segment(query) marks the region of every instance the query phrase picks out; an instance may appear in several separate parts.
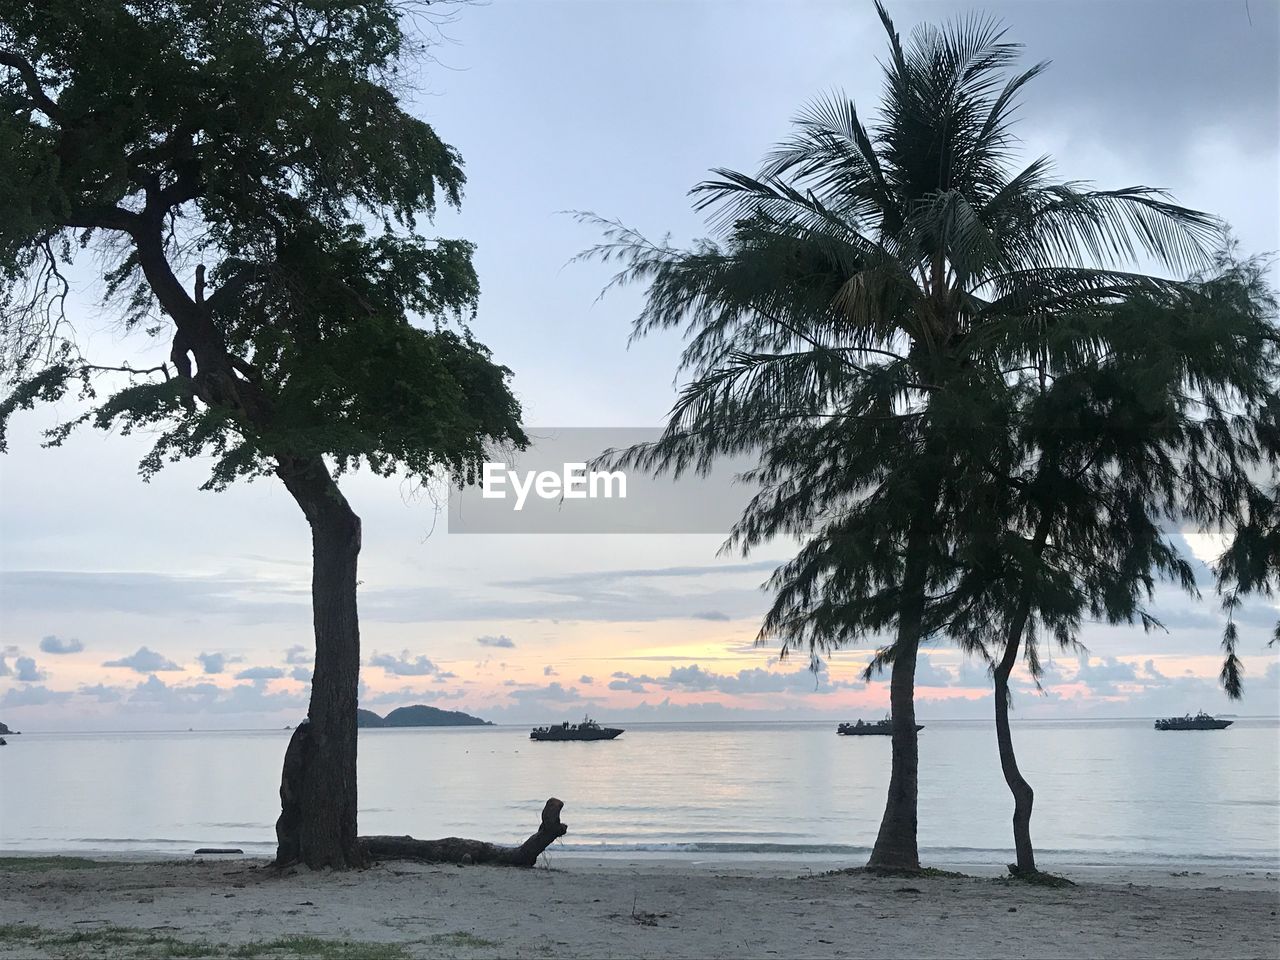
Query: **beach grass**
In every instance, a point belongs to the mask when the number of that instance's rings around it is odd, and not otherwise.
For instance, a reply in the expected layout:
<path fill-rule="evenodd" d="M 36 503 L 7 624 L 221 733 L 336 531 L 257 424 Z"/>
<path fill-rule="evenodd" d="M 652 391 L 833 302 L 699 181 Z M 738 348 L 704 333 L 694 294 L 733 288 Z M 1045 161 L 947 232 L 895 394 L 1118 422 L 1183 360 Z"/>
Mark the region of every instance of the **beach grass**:
<path fill-rule="evenodd" d="M 0 872 L 40 872 L 67 869 L 92 869 L 114 866 L 113 863 L 72 856 L 39 856 L 19 857 L 0 857 Z"/>
<path fill-rule="evenodd" d="M 186 940 L 137 928 L 109 927 L 67 932 L 49 930 L 33 924 L 0 924 L 0 955 L 25 956 L 28 951 L 59 958 L 75 958 L 108 956 L 125 960 L 149 960 L 163 958 L 233 958 L 237 960 L 293 960 L 299 958 L 322 960 L 408 960 L 409 953 L 399 944 L 354 941 L 307 936 L 289 936 L 234 945 Z M 493 942 L 463 934 L 446 936 L 470 938 L 466 941 L 449 941 L 450 945 L 472 947 L 492 946 Z"/>
<path fill-rule="evenodd" d="M 272 960 L 276 958 L 316 958 L 320 960 L 407 960 L 409 953 L 400 944 L 338 940 L 309 936 L 287 936 L 269 941 L 252 942 L 240 945 L 228 951 L 227 956 L 241 960 Z"/>
<path fill-rule="evenodd" d="M 0 950 L 31 948 L 55 957 L 109 956 L 125 958 L 149 958 L 154 957 L 197 958 L 223 955 L 217 945 L 183 940 L 146 930 L 120 927 L 109 927 L 72 931 L 55 931 L 29 924 L 0 924 Z"/>

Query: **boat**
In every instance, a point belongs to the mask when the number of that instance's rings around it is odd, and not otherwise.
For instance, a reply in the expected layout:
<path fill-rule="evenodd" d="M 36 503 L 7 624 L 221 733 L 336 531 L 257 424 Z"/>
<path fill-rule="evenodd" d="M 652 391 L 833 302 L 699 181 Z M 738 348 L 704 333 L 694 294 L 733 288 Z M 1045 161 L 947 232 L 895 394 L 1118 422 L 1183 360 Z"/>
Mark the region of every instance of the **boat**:
<path fill-rule="evenodd" d="M 884 720 L 866 723 L 860 719 L 854 723 L 841 722 L 836 730 L 839 735 L 852 736 L 887 736 L 892 734 L 892 722 L 887 716 Z M 924 730 L 924 725 L 916 724 L 916 731 Z"/>
<path fill-rule="evenodd" d="M 1225 729 L 1235 721 L 1219 719 L 1200 710 L 1194 717 L 1188 715 L 1157 719 L 1154 724 L 1154 729 L 1161 731 L 1203 730 Z"/>
<path fill-rule="evenodd" d="M 587 717 L 581 723 L 573 724 L 566 722 L 559 725 L 533 728 L 529 739 L 537 741 L 584 741 L 613 740 L 625 731 L 619 728 L 603 727 L 595 721 Z"/>

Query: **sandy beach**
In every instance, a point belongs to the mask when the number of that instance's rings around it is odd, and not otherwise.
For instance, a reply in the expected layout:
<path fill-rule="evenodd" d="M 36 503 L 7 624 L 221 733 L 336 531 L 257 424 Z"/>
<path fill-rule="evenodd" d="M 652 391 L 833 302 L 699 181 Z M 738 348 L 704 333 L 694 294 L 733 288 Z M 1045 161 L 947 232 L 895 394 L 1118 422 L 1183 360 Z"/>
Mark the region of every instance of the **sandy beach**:
<path fill-rule="evenodd" d="M 1090 869 L 1074 871 L 1075 887 L 1044 888 L 976 874 L 902 879 L 820 871 L 831 864 L 646 860 L 595 860 L 559 856 L 533 870 L 395 863 L 353 873 L 273 872 L 260 860 L 141 861 L 10 858 L 0 862 L 0 958 L 101 956 L 136 957 L 181 956 L 407 958 L 430 957 L 979 957 L 1266 958 L 1280 956 L 1280 876 L 1271 872 L 1159 868 L 1138 870 Z"/>

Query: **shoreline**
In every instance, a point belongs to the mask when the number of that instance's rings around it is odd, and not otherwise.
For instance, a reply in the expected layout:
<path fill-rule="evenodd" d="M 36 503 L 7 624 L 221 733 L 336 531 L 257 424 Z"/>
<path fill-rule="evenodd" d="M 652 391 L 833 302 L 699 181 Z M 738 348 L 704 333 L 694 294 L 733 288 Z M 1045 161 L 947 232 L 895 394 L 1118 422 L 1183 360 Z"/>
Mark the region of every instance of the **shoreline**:
<path fill-rule="evenodd" d="M 877 877 L 771 860 L 600 859 L 559 853 L 535 869 L 391 862 L 348 873 L 269 870 L 264 859 L 122 859 L 56 862 L 17 857 L 0 858 L 0 958 L 86 956 L 75 950 L 95 945 L 110 956 L 229 955 L 273 957 L 334 956 L 387 958 L 547 956 L 564 957 L 1062 957 L 1273 957 L 1280 934 L 1280 874 L 1266 871 L 1156 868 L 1069 870 L 1076 887 L 1050 888 L 983 874 Z"/>
<path fill-rule="evenodd" d="M 540 867 L 564 863 L 603 871 L 623 866 L 641 869 L 655 868 L 676 871 L 730 870 L 753 875 L 801 876 L 864 867 L 870 848 L 853 854 L 816 852 L 754 851 L 702 851 L 613 849 L 593 850 L 583 845 L 568 848 L 558 845 L 548 848 Z M 1280 858 L 1179 855 L 1158 855 L 1150 859 L 1099 860 L 1087 851 L 1070 851 L 1065 859 L 1054 856 L 1055 851 L 1037 851 L 1038 866 L 1045 872 L 1070 876 L 1076 873 L 1099 882 L 1129 882 L 1132 877 L 1148 878 L 1142 882 L 1157 883 L 1160 876 L 1192 876 L 1222 878 L 1237 876 L 1280 877 Z M 28 859 L 84 859 L 113 864 L 148 863 L 262 863 L 271 861 L 275 845 L 260 843 L 235 854 L 195 854 L 193 847 L 181 850 L 143 849 L 126 850 L 91 846 L 8 849 L 0 846 L 0 861 Z M 925 847 L 921 851 L 922 869 L 958 873 L 977 878 L 1007 877 L 1008 870 L 998 854 L 1005 853 L 1004 861 L 1013 860 L 1014 851 L 979 851 L 997 855 L 986 859 L 929 856 Z M 208 846 L 236 848 L 236 842 L 216 842 Z"/>

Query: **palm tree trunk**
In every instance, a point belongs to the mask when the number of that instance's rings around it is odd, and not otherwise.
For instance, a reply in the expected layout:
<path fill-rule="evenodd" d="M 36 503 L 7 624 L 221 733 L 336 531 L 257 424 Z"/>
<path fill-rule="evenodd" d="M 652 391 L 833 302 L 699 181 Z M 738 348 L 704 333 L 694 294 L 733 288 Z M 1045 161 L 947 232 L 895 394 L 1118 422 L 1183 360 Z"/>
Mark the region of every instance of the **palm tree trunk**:
<path fill-rule="evenodd" d="M 918 618 L 913 633 L 904 636 L 904 630 L 900 628 L 890 679 L 891 729 L 891 772 L 886 806 L 875 844 L 868 862 L 868 868 L 919 870 L 917 838 L 918 769 L 918 740 L 914 709 L 914 679 L 920 635 Z"/>
<path fill-rule="evenodd" d="M 282 459 L 277 472 L 306 515 L 311 526 L 313 550 L 312 595 L 316 655 L 307 720 L 295 732 L 286 753 L 281 788 L 282 813 L 277 823 L 277 865 L 302 862 L 313 868 L 358 866 L 364 862 L 363 849 L 357 841 L 357 733 L 356 718 L 360 657 L 356 595 L 358 558 L 361 542 L 361 525 L 320 458 Z"/>
<path fill-rule="evenodd" d="M 1009 720 L 1009 677 L 1018 657 L 1022 637 L 1029 614 L 1029 605 L 1024 605 L 1017 613 L 1007 635 L 1004 653 L 994 672 L 995 721 L 999 754 L 1002 771 L 1014 801 L 1013 828 L 1017 865 L 1011 865 L 1011 871 L 1020 874 L 1033 874 L 1037 872 L 1030 832 L 1030 824 L 1035 792 L 1019 771 L 1015 756 Z"/>
<path fill-rule="evenodd" d="M 931 515 L 914 523 L 907 541 L 907 561 L 903 584 L 903 604 L 900 612 L 890 680 L 891 730 L 891 772 L 885 811 L 868 864 L 869 868 L 919 870 L 919 859 L 917 841 L 918 771 L 918 743 L 914 707 L 914 681 L 919 645 L 922 639 L 927 565 L 922 553 Z"/>

